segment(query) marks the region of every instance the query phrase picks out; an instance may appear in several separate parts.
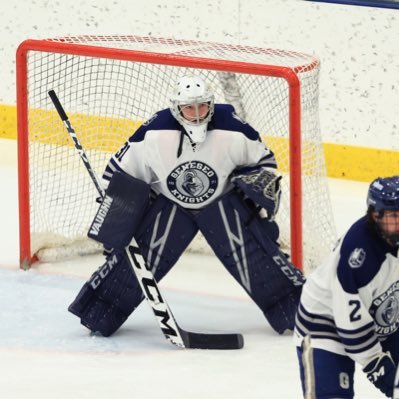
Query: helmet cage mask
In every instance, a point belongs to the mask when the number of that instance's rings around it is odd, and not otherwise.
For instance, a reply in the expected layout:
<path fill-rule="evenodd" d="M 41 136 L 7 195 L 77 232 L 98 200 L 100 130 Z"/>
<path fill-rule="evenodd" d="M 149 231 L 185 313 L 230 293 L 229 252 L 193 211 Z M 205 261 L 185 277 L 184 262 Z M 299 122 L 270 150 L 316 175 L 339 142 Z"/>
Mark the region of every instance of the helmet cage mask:
<path fill-rule="evenodd" d="M 214 95 L 210 91 L 202 79 L 198 77 L 182 77 L 177 83 L 174 91 L 170 98 L 171 104 L 170 108 L 173 116 L 183 127 L 191 141 L 191 142 L 196 144 L 201 143 L 205 140 L 208 124 L 212 117 L 214 112 Z M 190 109 L 193 113 L 193 117 L 186 118 L 183 113 L 186 109 Z M 200 110 L 205 103 L 207 106 L 207 111 L 202 115 Z"/>

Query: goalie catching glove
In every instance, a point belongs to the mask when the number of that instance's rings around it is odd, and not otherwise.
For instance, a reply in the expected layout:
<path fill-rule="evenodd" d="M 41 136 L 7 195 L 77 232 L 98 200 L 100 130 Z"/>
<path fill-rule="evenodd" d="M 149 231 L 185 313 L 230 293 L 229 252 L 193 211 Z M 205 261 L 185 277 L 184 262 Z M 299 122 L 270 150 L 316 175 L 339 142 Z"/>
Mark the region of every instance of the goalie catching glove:
<path fill-rule="evenodd" d="M 276 170 L 272 168 L 265 168 L 252 169 L 248 171 L 239 170 L 234 173 L 230 181 L 249 198 L 258 205 L 266 210 L 270 220 L 274 220 L 275 216 L 279 209 L 281 193 L 280 181 L 283 177 L 278 174 Z"/>

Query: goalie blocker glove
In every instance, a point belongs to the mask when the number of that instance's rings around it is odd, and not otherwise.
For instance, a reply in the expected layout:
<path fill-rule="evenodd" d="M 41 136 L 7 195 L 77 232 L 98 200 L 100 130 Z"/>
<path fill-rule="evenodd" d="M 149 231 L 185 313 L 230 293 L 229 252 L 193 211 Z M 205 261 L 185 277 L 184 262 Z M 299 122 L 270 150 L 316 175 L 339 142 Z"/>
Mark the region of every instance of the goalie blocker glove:
<path fill-rule="evenodd" d="M 125 173 L 119 171 L 114 173 L 97 212 L 89 229 L 88 236 L 93 239 L 104 244 L 105 247 L 118 249 L 122 249 L 129 244 L 137 229 L 143 217 L 149 201 L 150 187 L 148 184 Z"/>
<path fill-rule="evenodd" d="M 367 378 L 383 393 L 390 398 L 392 397 L 395 377 L 396 368 L 390 354 L 384 353 L 379 356 L 371 361 L 368 365 L 364 367 L 363 371 L 367 374 Z"/>

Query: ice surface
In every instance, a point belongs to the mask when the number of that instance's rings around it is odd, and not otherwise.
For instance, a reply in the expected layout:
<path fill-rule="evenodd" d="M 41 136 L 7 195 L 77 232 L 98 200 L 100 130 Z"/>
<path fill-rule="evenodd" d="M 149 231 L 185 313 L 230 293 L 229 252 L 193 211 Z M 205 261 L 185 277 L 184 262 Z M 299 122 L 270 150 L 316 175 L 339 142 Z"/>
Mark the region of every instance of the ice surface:
<path fill-rule="evenodd" d="M 42 264 L 26 272 L 18 270 L 17 173 L 14 165 L 0 166 L 2 189 L 0 212 L 1 227 L 0 259 L 0 398 L 15 399 L 80 398 L 219 399 L 295 399 L 301 397 L 295 349 L 290 335 L 276 336 L 254 304 L 214 258 L 185 255 L 160 285 L 167 300 L 179 324 L 185 329 L 198 332 L 240 332 L 244 335 L 245 347 L 238 351 L 183 350 L 173 346 L 165 340 L 148 306 L 144 302 L 112 338 L 93 337 L 67 309 L 87 277 L 101 264 L 102 258 L 97 256 L 54 264 Z M 366 184 L 331 179 L 330 183 L 338 229 L 342 233 L 365 209 Z M 357 398 L 372 399 L 382 397 L 366 379 L 362 373 L 358 372 L 356 384 Z"/>

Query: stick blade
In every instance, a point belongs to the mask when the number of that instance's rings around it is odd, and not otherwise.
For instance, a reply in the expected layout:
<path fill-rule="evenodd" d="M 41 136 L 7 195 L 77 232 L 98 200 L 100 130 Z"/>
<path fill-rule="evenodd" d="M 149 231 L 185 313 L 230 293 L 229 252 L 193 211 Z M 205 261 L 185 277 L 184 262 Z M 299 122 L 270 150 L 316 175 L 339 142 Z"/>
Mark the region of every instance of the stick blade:
<path fill-rule="evenodd" d="M 244 340 L 242 334 L 235 333 L 229 334 L 210 334 L 189 332 L 185 331 L 181 331 L 184 342 L 186 348 L 197 349 L 225 350 L 235 350 L 243 348 L 244 344 Z"/>

